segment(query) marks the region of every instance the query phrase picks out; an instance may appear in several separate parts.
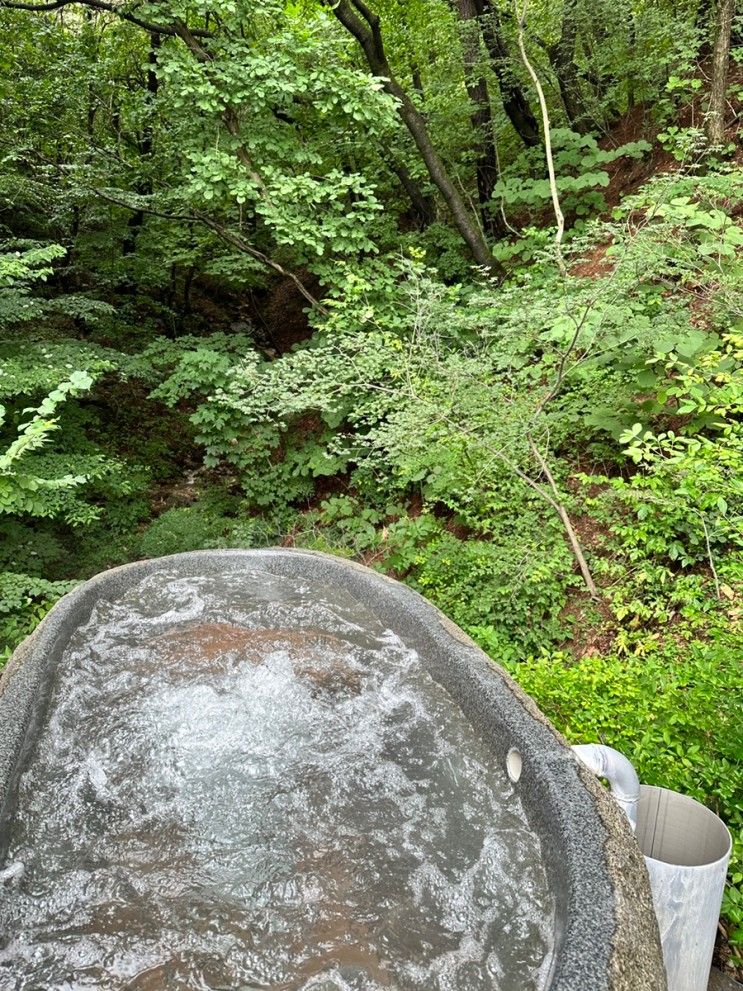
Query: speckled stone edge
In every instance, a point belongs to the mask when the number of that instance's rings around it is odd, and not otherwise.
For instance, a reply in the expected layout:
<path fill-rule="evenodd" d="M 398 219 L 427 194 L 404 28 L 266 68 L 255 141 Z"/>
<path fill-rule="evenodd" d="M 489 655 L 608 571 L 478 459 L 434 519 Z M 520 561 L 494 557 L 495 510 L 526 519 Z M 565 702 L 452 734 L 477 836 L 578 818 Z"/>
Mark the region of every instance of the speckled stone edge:
<path fill-rule="evenodd" d="M 552 991 L 666 991 L 660 943 L 644 861 L 623 814 L 597 779 L 580 765 L 565 742 L 532 701 L 503 669 L 494 664 L 463 632 L 416 592 L 363 566 L 322 553 L 288 549 L 197 551 L 129 564 L 98 575 L 64 597 L 13 655 L 0 678 L 0 858 L 18 776 L 47 708 L 50 673 L 75 628 L 86 621 L 97 599 L 111 598 L 152 572 L 166 568 L 188 576 L 228 571 L 257 570 L 338 586 L 362 602 L 424 658 L 434 676 L 449 692 L 490 746 L 495 760 L 504 763 L 511 746 L 522 752 L 523 772 L 518 786 L 529 821 L 542 839 L 545 862 L 556 899 L 556 950 L 547 987 Z"/>

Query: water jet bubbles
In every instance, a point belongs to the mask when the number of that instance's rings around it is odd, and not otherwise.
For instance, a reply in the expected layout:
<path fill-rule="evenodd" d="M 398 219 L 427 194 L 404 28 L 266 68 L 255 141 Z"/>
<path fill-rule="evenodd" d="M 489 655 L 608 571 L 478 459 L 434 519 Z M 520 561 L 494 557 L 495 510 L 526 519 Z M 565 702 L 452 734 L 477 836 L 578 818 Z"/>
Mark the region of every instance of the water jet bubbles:
<path fill-rule="evenodd" d="M 539 840 L 526 825 L 518 794 L 460 710 L 427 673 L 418 655 L 348 593 L 260 572 L 189 578 L 164 570 L 93 609 L 89 622 L 74 635 L 60 664 L 48 719 L 21 781 L 7 864 L 0 881 L 0 989 L 9 973 L 15 987 L 134 989 L 334 991 L 468 991 L 537 989 L 551 949 L 552 900 L 541 863 Z"/>

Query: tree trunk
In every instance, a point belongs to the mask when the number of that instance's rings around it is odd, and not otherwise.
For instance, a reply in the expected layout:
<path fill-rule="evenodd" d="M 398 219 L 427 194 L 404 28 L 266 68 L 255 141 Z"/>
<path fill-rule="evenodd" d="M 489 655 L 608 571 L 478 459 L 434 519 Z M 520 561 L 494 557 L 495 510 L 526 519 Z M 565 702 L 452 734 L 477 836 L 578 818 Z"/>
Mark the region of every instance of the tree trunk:
<path fill-rule="evenodd" d="M 153 138 L 152 115 L 154 111 L 154 104 L 158 91 L 158 80 L 156 71 L 157 61 L 157 53 L 161 43 L 160 35 L 152 33 L 150 37 L 150 48 L 148 54 L 148 64 L 146 85 L 148 97 L 148 109 L 147 118 L 140 137 L 137 141 L 137 150 L 141 161 L 148 167 L 147 161 L 153 153 Z M 125 257 L 134 254 L 137 239 L 145 217 L 143 210 L 134 210 L 127 221 L 127 228 L 122 245 L 122 253 Z M 149 195 L 152 191 L 151 179 L 147 178 L 137 182 L 135 188 L 136 192 L 141 195 Z"/>
<path fill-rule="evenodd" d="M 601 129 L 601 125 L 587 108 L 581 89 L 579 71 L 575 59 L 579 30 L 579 0 L 564 0 L 560 39 L 547 51 L 556 76 L 565 112 L 571 128 L 579 133 Z"/>
<path fill-rule="evenodd" d="M 719 0 L 718 23 L 713 58 L 709 108 L 706 119 L 707 138 L 712 146 L 719 146 L 725 143 L 726 94 L 727 88 L 729 55 L 735 0 Z"/>
<path fill-rule="evenodd" d="M 396 160 L 393 155 L 382 152 L 381 155 L 384 162 L 398 179 L 409 198 L 420 229 L 425 229 L 435 220 L 435 203 L 433 197 L 423 193 L 419 185 L 411 175 L 405 164 Z"/>
<path fill-rule="evenodd" d="M 578 34 L 578 26 L 576 16 L 576 0 L 564 0 L 560 38 L 550 52 L 550 57 L 557 79 L 563 104 L 569 123 L 573 129 L 578 130 L 583 113 L 582 101 L 578 76 L 577 67 L 574 60 Z"/>
<path fill-rule="evenodd" d="M 626 77 L 626 89 L 628 110 L 631 111 L 635 105 L 635 78 L 633 72 L 629 71 Z M 630 11 L 628 17 L 628 43 L 630 53 L 634 52 L 637 40 L 636 24 L 635 19 L 634 12 Z"/>
<path fill-rule="evenodd" d="M 540 143 L 539 126 L 525 94 L 511 68 L 511 58 L 500 30 L 497 12 L 490 0 L 477 0 L 482 13 L 481 22 L 483 37 L 489 56 L 492 68 L 498 80 L 504 110 L 516 132 L 527 147 L 537 147 Z"/>
<path fill-rule="evenodd" d="M 480 70 L 480 33 L 477 20 L 479 13 L 477 0 L 458 0 L 459 17 L 462 22 L 462 49 L 466 89 L 473 106 L 470 118 L 475 138 L 477 151 L 476 174 L 480 212 L 483 227 L 491 236 L 500 237 L 505 233 L 500 216 L 492 208 L 492 198 L 499 171 L 489 93 L 487 83 Z"/>
<path fill-rule="evenodd" d="M 477 264 L 502 277 L 505 273 L 503 267 L 494 258 L 476 219 L 470 212 L 462 196 L 455 186 L 431 139 L 425 120 L 393 74 L 384 49 L 379 17 L 370 10 L 362 0 L 322 0 L 337 19 L 356 39 L 362 48 L 371 72 L 383 80 L 384 89 L 397 100 L 397 111 L 415 143 L 432 181 L 440 192 L 450 210 L 456 226 Z"/>

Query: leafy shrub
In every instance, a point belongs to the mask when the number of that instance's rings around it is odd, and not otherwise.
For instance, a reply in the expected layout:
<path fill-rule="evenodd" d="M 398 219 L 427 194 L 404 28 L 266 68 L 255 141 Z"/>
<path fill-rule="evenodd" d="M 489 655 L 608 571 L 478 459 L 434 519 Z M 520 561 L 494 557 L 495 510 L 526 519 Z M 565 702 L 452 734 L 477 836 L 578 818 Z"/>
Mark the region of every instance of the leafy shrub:
<path fill-rule="evenodd" d="M 643 139 L 607 151 L 599 148 L 596 138 L 590 134 L 580 134 L 567 128 L 553 128 L 551 134 L 557 187 L 563 209 L 580 217 L 606 209 L 605 199 L 598 189 L 609 185 L 609 174 L 601 167 L 623 157 L 638 158 L 652 149 Z M 515 168 L 523 174 L 501 179 L 496 185 L 494 197 L 510 207 L 538 210 L 548 205 L 551 195 L 549 180 L 545 178 L 531 178 L 523 175 L 525 163 L 529 159 L 533 167 L 542 156 L 541 150 L 525 152 Z M 538 171 L 542 176 L 546 169 L 542 168 Z"/>
<path fill-rule="evenodd" d="M 57 573 L 59 565 L 63 562 L 68 552 L 61 534 L 57 533 L 50 524 L 42 526 L 35 520 L 31 526 L 29 521 L 8 518 L 0 521 L 0 572 L 22 568 L 26 574 L 40 577 Z"/>
<path fill-rule="evenodd" d="M 88 475 L 67 473 L 54 477 L 45 476 L 38 472 L 38 459 L 33 455 L 48 442 L 49 435 L 59 427 L 54 415 L 57 409 L 68 397 L 89 389 L 92 379 L 86 372 L 75 371 L 67 380 L 62 382 L 46 397 L 38 408 L 23 412 L 34 414 L 25 422 L 20 424 L 17 436 L 0 457 L 0 513 L 39 516 L 59 515 L 64 509 L 64 500 L 60 504 L 60 495 L 78 487 L 88 480 Z M 4 424 L 6 409 L 0 405 L 0 427 Z M 68 512 L 75 513 L 71 507 Z"/>
<path fill-rule="evenodd" d="M 334 496 L 322 502 L 318 510 L 305 513 L 298 517 L 292 535 L 295 543 L 316 549 L 336 550 L 358 556 L 377 547 L 380 541 L 379 527 L 384 517 L 383 512 L 371 506 L 365 506 L 356 498 L 345 496 Z"/>
<path fill-rule="evenodd" d="M 714 575 L 718 554 L 743 550 L 743 429 L 739 418 L 743 407 L 743 337 L 729 333 L 723 337 L 722 347 L 699 356 L 692 366 L 673 352 L 665 358 L 666 380 L 662 384 L 663 397 L 677 415 L 688 418 L 681 431 L 644 429 L 639 422 L 622 436 L 627 455 L 639 468 L 630 478 L 593 476 L 589 481 L 607 486 L 607 495 L 617 500 L 628 514 L 614 519 L 611 526 L 618 548 L 633 565 L 647 561 L 659 565 L 689 567 L 705 561 Z"/>
<path fill-rule="evenodd" d="M 9 572 L 0 572 L 0 668 L 5 663 L 14 649 L 36 626 L 60 597 L 76 586 L 76 581 L 50 581 L 24 574 Z"/>
<path fill-rule="evenodd" d="M 280 543 L 294 524 L 296 513 L 274 509 L 258 515 L 247 515 L 245 503 L 219 486 L 214 486 L 205 490 L 191 506 L 169 508 L 150 523 L 134 543 L 137 554 L 150 557 L 203 549 L 241 547 L 261 547 Z"/>
<path fill-rule="evenodd" d="M 156 557 L 176 553 L 224 546 L 232 524 L 226 517 L 219 516 L 198 506 L 170 508 L 163 513 L 150 524 L 140 538 L 139 547 L 141 554 L 147 557 Z"/>
<path fill-rule="evenodd" d="M 448 532 L 428 541 L 418 555 L 406 581 L 429 598 L 444 612 L 469 632 L 477 631 L 497 657 L 519 657 L 563 639 L 567 631 L 559 615 L 566 602 L 567 589 L 575 583 L 570 555 L 556 527 L 545 526 L 537 517 L 527 514 L 519 527 L 495 540 L 460 539 Z"/>

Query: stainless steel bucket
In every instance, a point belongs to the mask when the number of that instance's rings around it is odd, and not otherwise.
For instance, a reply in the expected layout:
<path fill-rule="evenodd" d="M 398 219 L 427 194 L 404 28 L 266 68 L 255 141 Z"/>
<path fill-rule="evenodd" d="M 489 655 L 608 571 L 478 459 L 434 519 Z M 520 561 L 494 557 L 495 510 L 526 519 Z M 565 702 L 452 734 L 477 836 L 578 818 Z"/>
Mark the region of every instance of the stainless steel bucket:
<path fill-rule="evenodd" d="M 732 838 L 726 826 L 712 811 L 690 797 L 662 788 L 643 785 L 640 789 L 636 837 L 648 868 L 655 911 L 658 919 L 669 991 L 706 991 L 707 987 L 728 863 L 732 846 Z"/>

